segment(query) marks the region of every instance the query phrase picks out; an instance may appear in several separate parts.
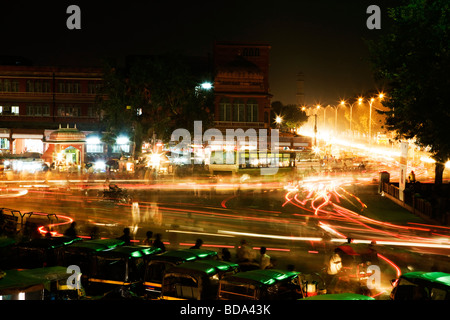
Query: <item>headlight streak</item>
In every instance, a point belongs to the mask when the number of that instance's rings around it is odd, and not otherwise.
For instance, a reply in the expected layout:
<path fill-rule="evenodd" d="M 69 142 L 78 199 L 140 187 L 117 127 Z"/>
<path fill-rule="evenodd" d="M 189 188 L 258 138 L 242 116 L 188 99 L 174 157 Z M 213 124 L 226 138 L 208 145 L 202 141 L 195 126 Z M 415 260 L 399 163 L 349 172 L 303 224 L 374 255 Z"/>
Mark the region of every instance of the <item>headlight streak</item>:
<path fill-rule="evenodd" d="M 299 185 L 299 191 L 296 192 L 292 189 L 285 194 L 285 205 L 289 203 L 306 211 L 314 212 L 314 216 L 319 219 L 319 225 L 322 229 L 340 237 L 341 240 L 335 239 L 335 241 L 341 241 L 347 237 L 336 229 L 342 229 L 363 232 L 368 230 L 378 235 L 395 238 L 402 241 L 398 241 L 386 239 L 376 239 L 377 244 L 382 244 L 398 246 L 425 247 L 432 248 L 450 249 L 450 245 L 447 244 L 450 237 L 440 232 L 436 232 L 432 233 L 428 225 L 419 226 L 405 226 L 377 220 L 359 214 L 334 203 L 343 198 L 339 191 L 343 192 L 350 197 L 355 199 L 360 204 L 362 209 L 367 208 L 367 205 L 361 201 L 358 197 L 344 189 L 342 185 L 352 183 L 351 179 L 335 179 L 326 183 L 325 179 L 315 178 L 304 182 Z M 430 239 L 430 238 L 399 233 L 399 230 L 408 231 L 428 232 L 431 235 L 438 235 L 442 239 Z M 320 220 L 347 221 L 360 226 L 359 228 L 347 226 L 335 226 L 321 222 Z M 371 240 L 358 239 L 354 242 L 366 243 L 370 243 Z M 332 206 L 333 210 L 326 210 L 324 207 L 328 205 Z M 311 217 L 311 216 L 293 213 L 294 216 L 300 216 Z M 308 195 L 298 199 L 302 193 Z"/>

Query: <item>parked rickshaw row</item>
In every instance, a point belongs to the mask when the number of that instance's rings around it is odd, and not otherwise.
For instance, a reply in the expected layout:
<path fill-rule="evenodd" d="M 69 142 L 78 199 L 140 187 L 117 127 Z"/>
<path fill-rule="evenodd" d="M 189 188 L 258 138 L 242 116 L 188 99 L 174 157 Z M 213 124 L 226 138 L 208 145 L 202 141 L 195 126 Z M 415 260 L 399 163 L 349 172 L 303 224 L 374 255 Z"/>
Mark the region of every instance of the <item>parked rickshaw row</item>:
<path fill-rule="evenodd" d="M 300 272 L 275 269 L 259 269 L 243 271 L 239 263 L 220 260 L 216 251 L 200 249 L 182 249 L 163 252 L 158 248 L 137 245 L 127 246 L 122 240 L 114 239 L 84 240 L 79 238 L 53 237 L 32 240 L 27 242 L 18 243 L 5 239 L 0 240 L 1 259 L 0 266 L 0 294 L 1 300 L 16 299 L 131 299 L 154 300 L 250 300 L 357 299 L 374 300 L 366 295 L 345 292 L 341 293 L 327 292 L 324 281 L 319 274 L 305 274 Z M 405 274 L 395 281 L 390 298 L 395 300 L 408 299 L 427 299 L 450 300 L 450 274 L 436 273 L 414 273 Z M 77 266 L 81 272 L 79 287 L 70 285 L 74 275 L 68 271 L 68 266 Z M 340 249 L 341 265 L 345 258 L 341 252 L 347 247 Z"/>

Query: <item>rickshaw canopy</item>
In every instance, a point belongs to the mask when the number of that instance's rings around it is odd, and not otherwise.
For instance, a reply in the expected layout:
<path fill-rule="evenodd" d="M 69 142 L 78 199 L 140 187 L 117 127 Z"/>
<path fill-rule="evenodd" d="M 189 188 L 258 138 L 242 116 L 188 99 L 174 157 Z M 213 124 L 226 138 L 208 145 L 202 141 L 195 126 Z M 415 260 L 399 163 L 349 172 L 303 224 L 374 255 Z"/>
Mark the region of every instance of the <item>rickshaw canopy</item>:
<path fill-rule="evenodd" d="M 298 300 L 375 300 L 375 298 L 359 294 L 351 293 L 339 293 L 337 294 L 325 294 L 312 296 L 300 299 Z"/>
<path fill-rule="evenodd" d="M 44 289 L 49 289 L 50 284 L 55 281 L 66 280 L 72 275 L 67 272 L 67 268 L 59 266 L 55 266 L 53 267 L 48 267 L 32 269 L 22 270 L 13 269 L 4 271 L 5 275 L 0 280 L 0 295 L 7 295 L 16 294 L 22 292 L 29 292 Z"/>

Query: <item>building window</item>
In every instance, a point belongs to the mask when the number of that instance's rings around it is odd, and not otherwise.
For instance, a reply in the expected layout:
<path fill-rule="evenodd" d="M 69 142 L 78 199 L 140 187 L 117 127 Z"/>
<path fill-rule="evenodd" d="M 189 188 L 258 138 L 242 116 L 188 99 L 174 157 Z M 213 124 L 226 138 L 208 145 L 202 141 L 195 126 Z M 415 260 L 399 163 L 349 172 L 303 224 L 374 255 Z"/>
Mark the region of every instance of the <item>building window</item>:
<path fill-rule="evenodd" d="M 42 86 L 42 92 L 47 93 L 51 92 L 51 86 L 49 81 L 43 81 Z"/>
<path fill-rule="evenodd" d="M 86 152 L 91 153 L 103 153 L 103 144 L 87 144 L 86 147 Z"/>
<path fill-rule="evenodd" d="M 48 93 L 51 91 L 50 82 L 47 80 L 27 80 L 26 85 L 26 92 L 33 92 L 44 93 Z"/>
<path fill-rule="evenodd" d="M 3 82 L 2 88 L 3 90 L 1 91 L 6 92 L 11 92 L 11 80 L 9 79 L 4 79 Z"/>
<path fill-rule="evenodd" d="M 115 153 L 119 153 L 123 152 L 128 153 L 130 152 L 130 145 L 128 144 L 115 144 L 114 146 L 113 144 L 112 152 Z"/>
<path fill-rule="evenodd" d="M 219 120 L 222 121 L 231 121 L 231 104 L 229 100 L 227 99 L 222 99 L 220 103 L 219 104 Z"/>
<path fill-rule="evenodd" d="M 11 92 L 19 92 L 19 81 L 17 80 L 12 80 L 11 83 Z"/>
<path fill-rule="evenodd" d="M 102 85 L 98 82 L 94 81 L 90 81 L 88 84 L 88 93 L 91 94 L 95 94 L 99 92 L 100 92 L 101 86 Z"/>
<path fill-rule="evenodd" d="M 73 81 L 59 81 L 58 84 L 58 93 L 73 93 L 77 94 L 81 92 L 81 86 L 79 82 Z"/>
<path fill-rule="evenodd" d="M 238 99 L 239 100 L 234 100 L 233 105 L 233 121 L 240 122 L 241 122 L 245 121 L 245 117 L 244 119 L 245 113 L 245 106 L 242 100 Z"/>
<path fill-rule="evenodd" d="M 59 105 L 57 111 L 57 115 L 60 117 L 79 117 L 80 113 L 80 107 L 72 105 Z"/>
<path fill-rule="evenodd" d="M 247 121 L 250 122 L 258 122 L 258 105 L 256 100 L 252 99 L 251 99 L 247 101 Z"/>
<path fill-rule="evenodd" d="M 0 114 L 3 115 L 19 115 L 19 106 L 15 106 L 7 105 L 5 106 L 0 106 Z"/>
<path fill-rule="evenodd" d="M 48 105 L 27 105 L 26 110 L 27 117 L 28 116 L 50 116 L 50 106 Z"/>
<path fill-rule="evenodd" d="M 26 91 L 28 92 L 32 92 L 36 91 L 34 89 L 34 81 L 32 80 L 27 80 L 26 85 Z"/>

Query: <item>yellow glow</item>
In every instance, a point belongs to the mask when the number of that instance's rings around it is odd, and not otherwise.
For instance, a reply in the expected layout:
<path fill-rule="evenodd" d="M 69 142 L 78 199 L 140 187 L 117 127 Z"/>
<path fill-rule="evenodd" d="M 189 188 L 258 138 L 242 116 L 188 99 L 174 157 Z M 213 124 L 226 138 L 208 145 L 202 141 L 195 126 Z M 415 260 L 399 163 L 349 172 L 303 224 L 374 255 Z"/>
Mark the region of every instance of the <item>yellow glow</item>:
<path fill-rule="evenodd" d="M 276 117 L 276 121 L 279 125 L 282 121 L 282 117 L 278 116 Z"/>
<path fill-rule="evenodd" d="M 358 103 L 361 104 L 363 100 L 363 98 L 358 98 Z"/>
<path fill-rule="evenodd" d="M 345 105 L 345 101 L 343 100 L 341 100 L 340 104 L 343 105 Z"/>
<path fill-rule="evenodd" d="M 383 99 L 384 97 L 384 93 L 380 93 L 379 95 L 379 99 Z"/>
<path fill-rule="evenodd" d="M 426 163 L 435 163 L 435 160 L 429 157 L 426 157 L 424 156 L 420 158 L 420 160 Z"/>
<path fill-rule="evenodd" d="M 317 105 L 317 109 L 320 109 L 321 106 L 319 105 Z"/>

